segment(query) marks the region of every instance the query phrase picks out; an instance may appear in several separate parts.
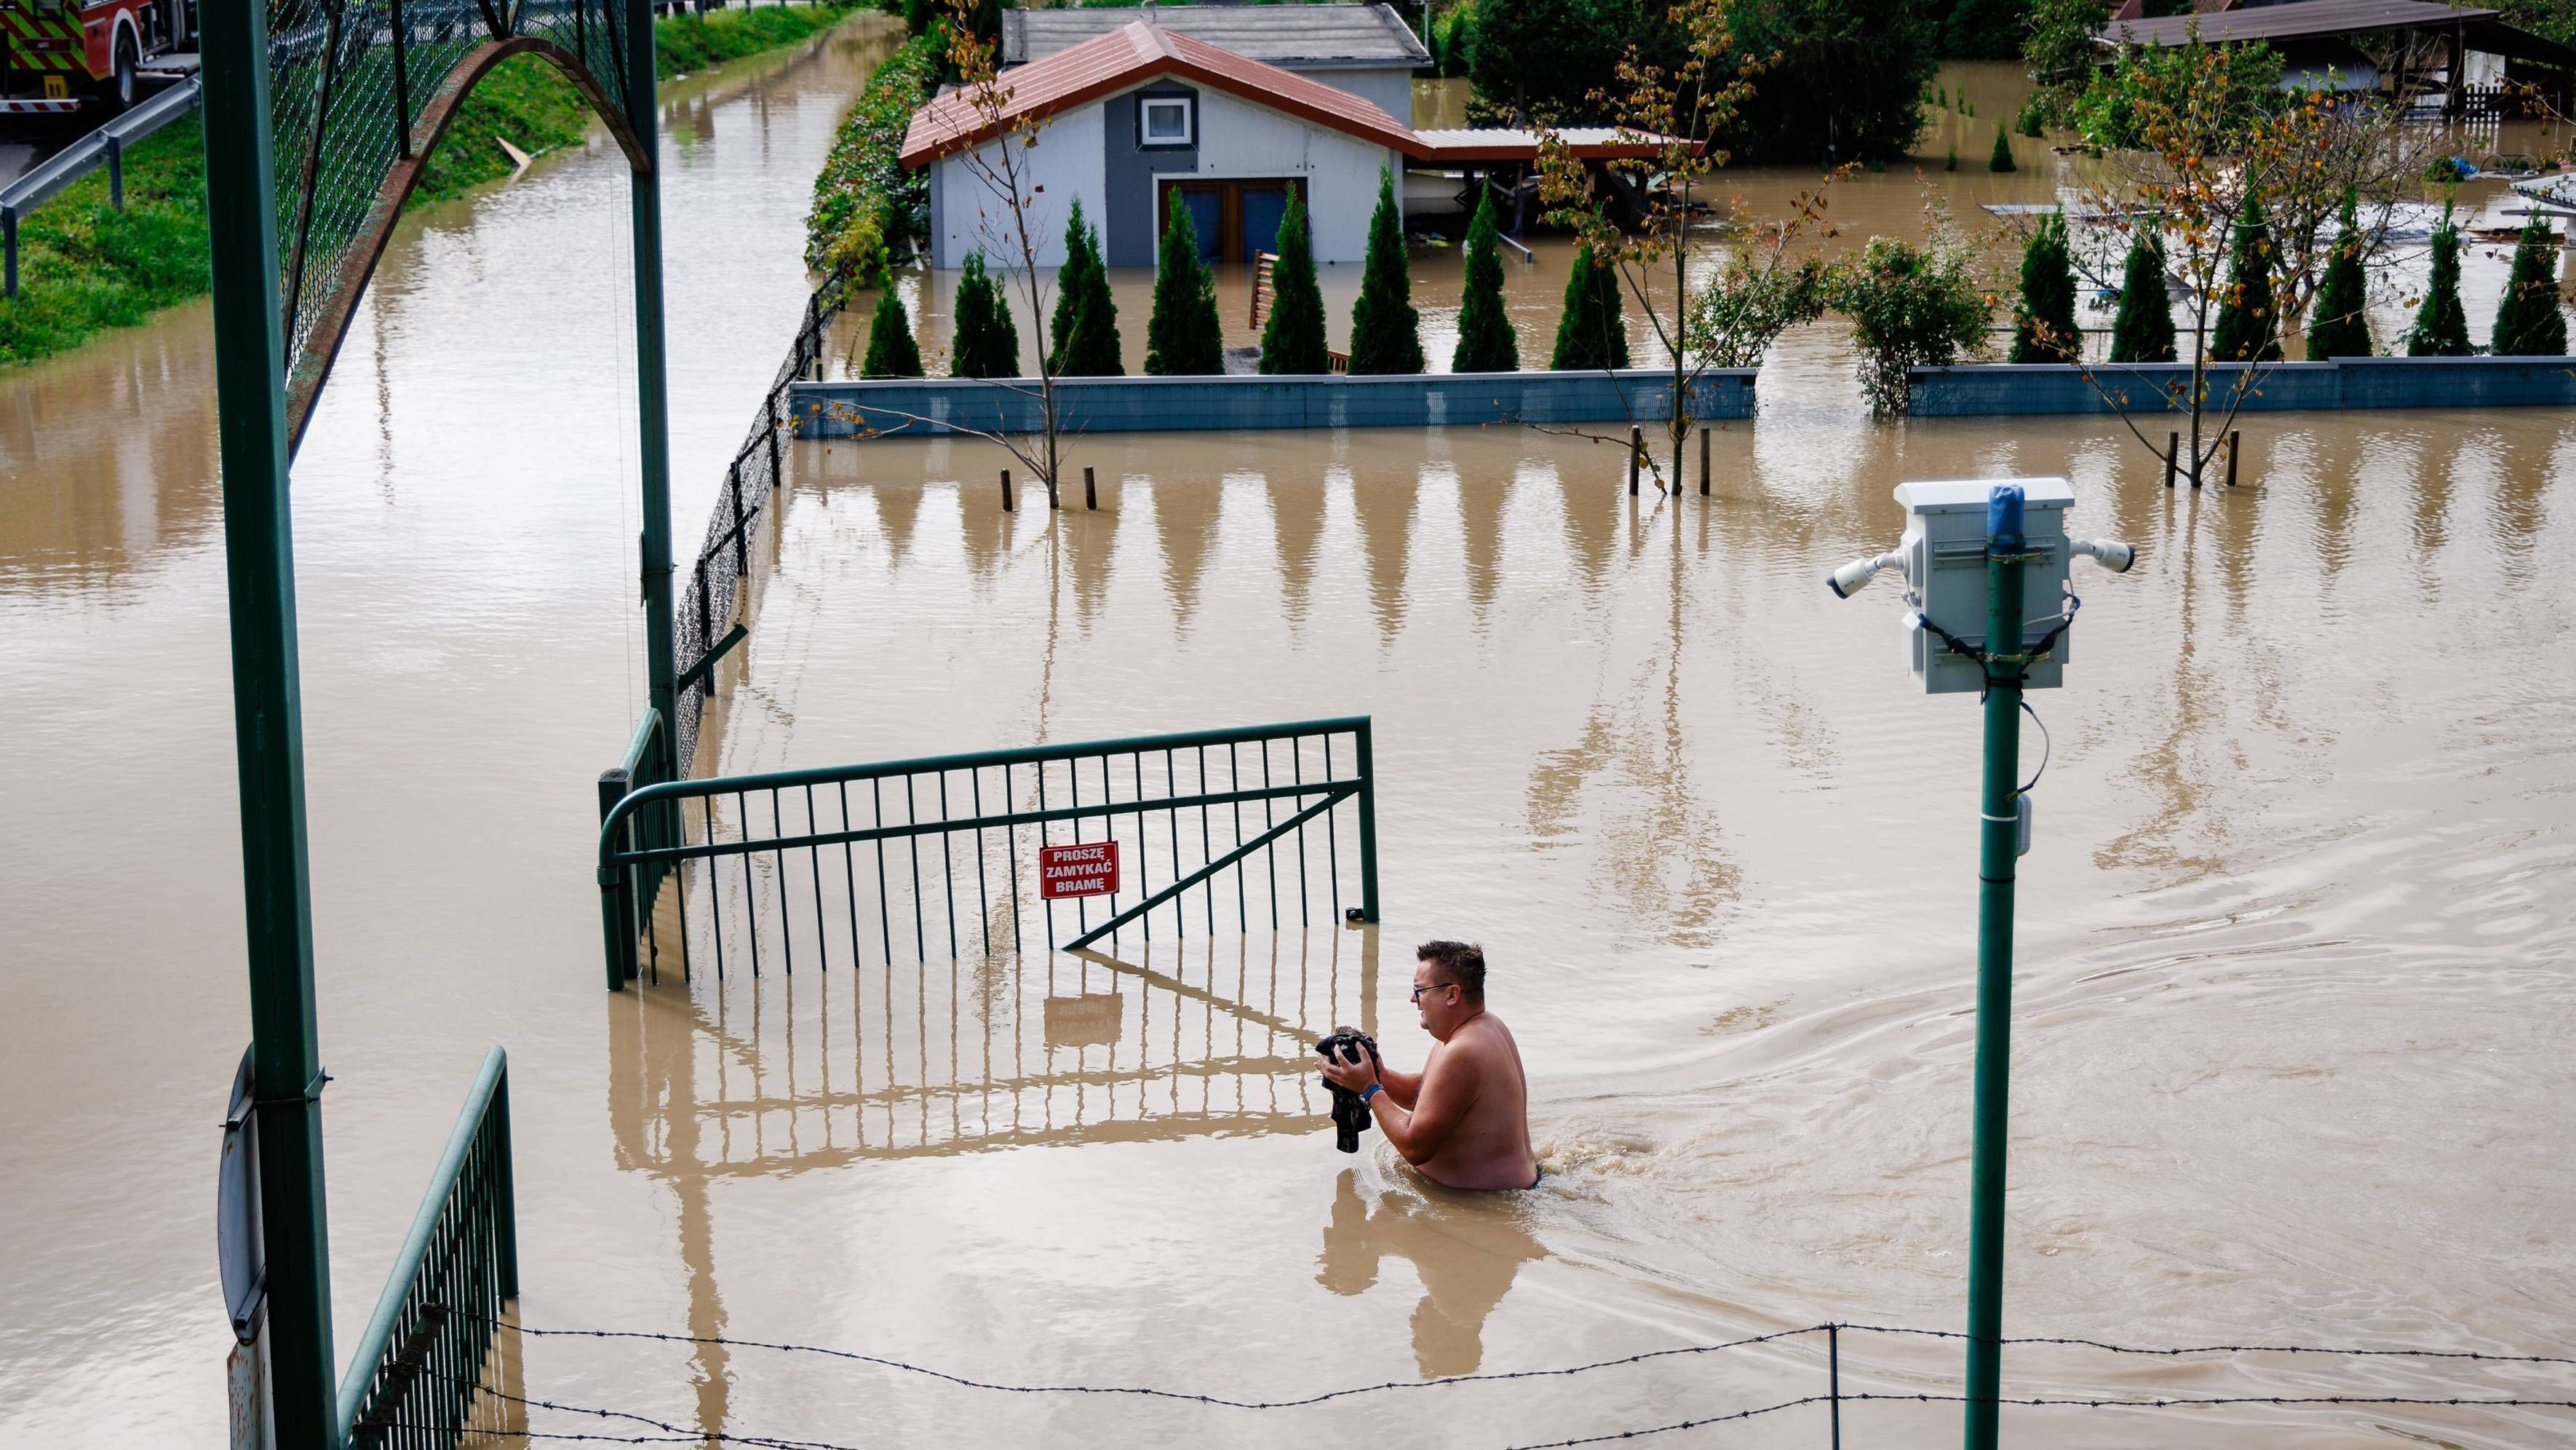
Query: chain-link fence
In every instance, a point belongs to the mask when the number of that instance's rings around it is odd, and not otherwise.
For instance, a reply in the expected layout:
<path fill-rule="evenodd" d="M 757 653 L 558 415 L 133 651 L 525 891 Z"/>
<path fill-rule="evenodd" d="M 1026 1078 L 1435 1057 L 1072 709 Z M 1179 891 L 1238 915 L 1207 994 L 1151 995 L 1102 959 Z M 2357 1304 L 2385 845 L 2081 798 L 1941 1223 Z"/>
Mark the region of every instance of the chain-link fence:
<path fill-rule="evenodd" d="M 708 657 L 735 627 L 749 628 L 742 588 L 749 573 L 758 521 L 784 477 L 784 452 L 797 427 L 790 405 L 789 384 L 817 374 L 830 325 L 856 289 L 846 274 L 834 273 L 809 296 L 801 324 L 741 445 L 727 467 L 724 485 L 711 512 L 704 543 L 690 572 L 674 625 L 674 655 L 683 678 L 692 681 L 675 699 L 673 745 L 677 772 L 687 775 L 695 755 L 704 700 L 714 692 L 714 671 Z"/>
<path fill-rule="evenodd" d="M 398 168 L 412 164 L 483 69 L 511 50 L 538 50 L 562 66 L 633 153 L 624 113 L 630 26 L 649 23 L 649 7 L 624 0 L 269 0 L 267 14 L 281 315 L 287 348 L 290 436 L 298 436 L 407 187 L 395 182 Z"/>

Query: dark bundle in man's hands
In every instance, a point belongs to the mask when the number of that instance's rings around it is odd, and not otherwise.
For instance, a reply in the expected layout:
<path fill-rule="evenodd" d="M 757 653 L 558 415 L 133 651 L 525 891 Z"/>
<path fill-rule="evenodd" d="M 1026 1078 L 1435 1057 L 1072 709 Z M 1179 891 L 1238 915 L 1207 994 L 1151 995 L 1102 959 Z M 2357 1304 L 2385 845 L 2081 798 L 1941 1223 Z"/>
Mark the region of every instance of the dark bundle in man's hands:
<path fill-rule="evenodd" d="M 1357 1153 L 1359 1135 L 1372 1125 L 1372 1113 L 1359 1094 L 1327 1079 L 1326 1085 L 1331 1096 L 1331 1115 L 1336 1127 L 1336 1146 L 1342 1153 Z M 1341 1025 L 1315 1045 L 1319 1056 L 1339 1057 L 1344 1063 L 1357 1064 L 1364 1050 L 1372 1065 L 1383 1071 L 1376 1043 L 1369 1035 Z"/>

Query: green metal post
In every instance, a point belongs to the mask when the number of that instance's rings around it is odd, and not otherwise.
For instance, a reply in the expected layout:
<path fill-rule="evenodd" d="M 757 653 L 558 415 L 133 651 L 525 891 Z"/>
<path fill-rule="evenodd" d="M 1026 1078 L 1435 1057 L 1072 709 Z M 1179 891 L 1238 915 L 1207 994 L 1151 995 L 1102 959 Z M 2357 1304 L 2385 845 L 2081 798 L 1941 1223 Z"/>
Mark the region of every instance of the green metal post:
<path fill-rule="evenodd" d="M 663 721 L 677 720 L 672 605 L 673 564 L 670 511 L 670 472 L 658 145 L 655 47 L 652 0 L 628 0 L 626 33 L 629 94 L 624 98 L 630 125 L 652 168 L 632 173 L 630 193 L 636 328 L 637 397 L 643 528 L 641 544 L 642 598 L 645 613 L 649 704 Z M 688 764 L 668 758 L 671 741 L 666 736 L 657 779 L 678 779 Z"/>
<path fill-rule="evenodd" d="M 1358 799 L 1358 824 L 1363 920 L 1375 924 L 1380 918 L 1378 883 L 1373 754 L 1373 726 L 1370 720 L 1362 719 L 1355 730 L 1357 772 L 1360 783 Z"/>
<path fill-rule="evenodd" d="M 1984 706 L 1984 773 L 1981 793 L 1979 951 L 1973 1105 L 1972 1189 L 1965 1425 L 1967 1450 L 1994 1450 L 1997 1444 L 2015 880 L 2018 829 L 2018 754 L 2021 665 L 2016 661 L 1989 661 Z M 2023 645 L 2024 563 L 2019 489 L 1989 511 L 1989 610 L 1985 648 L 1989 655 L 2019 656 Z"/>
<path fill-rule="evenodd" d="M 337 1450 L 342 1441 L 335 1383 L 320 1097 L 322 1085 L 313 983 L 284 389 L 285 345 L 280 314 L 264 6 L 256 0 L 207 0 L 202 12 L 201 67 L 218 412 L 248 955 L 274 1434 L 279 1450 Z"/>
<path fill-rule="evenodd" d="M 599 871 L 607 982 L 609 991 L 620 991 L 637 976 L 636 949 L 636 919 L 631 870 L 602 865 Z M 597 788 L 603 832 L 618 805 L 633 788 L 627 768 L 621 766 L 602 773 Z M 630 845 L 642 817 L 650 812 L 650 808 L 628 817 L 619 845 Z"/>

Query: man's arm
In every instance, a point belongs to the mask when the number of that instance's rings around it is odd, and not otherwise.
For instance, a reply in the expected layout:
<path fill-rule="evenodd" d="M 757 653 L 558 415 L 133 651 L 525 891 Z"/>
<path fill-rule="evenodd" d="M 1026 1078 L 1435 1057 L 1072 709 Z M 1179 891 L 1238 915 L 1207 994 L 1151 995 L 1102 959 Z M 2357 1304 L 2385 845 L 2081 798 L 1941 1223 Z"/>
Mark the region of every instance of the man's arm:
<path fill-rule="evenodd" d="M 1394 1086 L 1370 1099 L 1374 1120 L 1406 1161 L 1418 1166 L 1439 1153 L 1464 1121 L 1478 1088 L 1476 1064 L 1469 1054 L 1438 1052 L 1426 1065 L 1424 1073 L 1411 1078 L 1410 1104 L 1398 1101 Z"/>
<path fill-rule="evenodd" d="M 1424 1074 L 1406 1073 L 1381 1066 L 1379 1080 L 1385 1088 L 1385 1096 L 1398 1107 L 1410 1110 L 1416 1106 L 1424 1078 Z"/>

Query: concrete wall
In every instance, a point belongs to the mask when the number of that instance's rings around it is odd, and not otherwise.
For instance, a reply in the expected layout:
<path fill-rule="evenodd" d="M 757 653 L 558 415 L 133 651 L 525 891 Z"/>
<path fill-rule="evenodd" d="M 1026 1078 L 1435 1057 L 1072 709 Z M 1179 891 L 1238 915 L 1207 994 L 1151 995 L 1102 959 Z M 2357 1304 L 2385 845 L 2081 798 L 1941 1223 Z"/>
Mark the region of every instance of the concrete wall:
<path fill-rule="evenodd" d="M 1036 132 L 1037 144 L 1018 159 L 1043 188 L 1029 214 L 1040 241 L 1039 266 L 1063 265 L 1063 235 L 1072 202 L 1079 197 L 1088 220 L 1097 227 L 1106 213 L 1108 201 L 1103 154 L 1103 109 L 1095 104 L 1059 114 Z M 1017 256 L 1015 227 L 1008 206 L 980 179 L 965 155 L 955 155 L 934 163 L 933 194 L 934 266 L 944 270 L 960 269 L 968 256 L 980 250 L 992 259 Z M 1013 137 L 1007 144 L 1024 145 L 1025 137 Z M 989 154 L 999 142 L 981 149 Z"/>
<path fill-rule="evenodd" d="M 1665 417 L 1670 375 L 1650 369 L 1618 372 L 1547 372 L 1366 377 L 1320 376 L 1275 377 L 1093 378 L 1059 382 L 1064 427 L 1075 433 L 1551 423 L 1655 422 Z M 952 434 L 951 422 L 969 430 L 1034 432 L 1040 415 L 1033 379 L 1004 384 L 971 380 L 876 380 L 793 384 L 791 406 L 803 437 L 850 437 L 862 432 L 924 436 Z M 1739 419 L 1753 415 L 1753 370 L 1712 371 L 1697 382 L 1693 414 L 1706 420 Z"/>
<path fill-rule="evenodd" d="M 2211 406 L 2225 408 L 2238 388 L 2247 388 L 2243 412 L 2377 408 L 2466 408 L 2576 405 L 2576 359 L 2470 357 L 2345 359 L 2322 363 L 2284 363 L 2250 370 L 2243 364 L 2214 365 L 2209 369 Z M 1985 364 L 1911 370 L 1910 414 L 1917 416 L 1987 416 L 2108 413 L 2114 410 L 2101 394 L 2111 392 L 2132 413 L 2182 411 L 2191 373 L 2188 364 L 2099 365 L 2092 369 L 2093 383 L 2068 365 Z"/>

